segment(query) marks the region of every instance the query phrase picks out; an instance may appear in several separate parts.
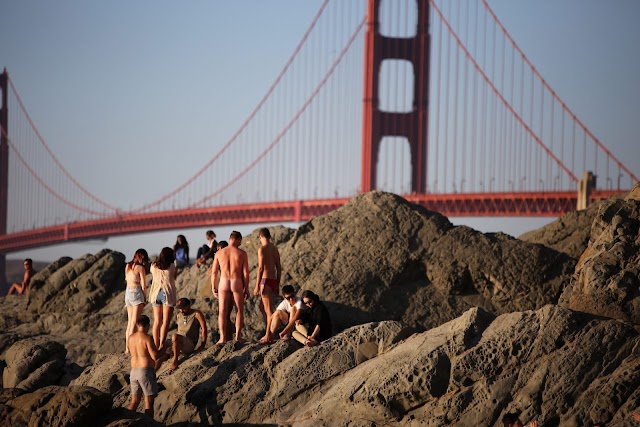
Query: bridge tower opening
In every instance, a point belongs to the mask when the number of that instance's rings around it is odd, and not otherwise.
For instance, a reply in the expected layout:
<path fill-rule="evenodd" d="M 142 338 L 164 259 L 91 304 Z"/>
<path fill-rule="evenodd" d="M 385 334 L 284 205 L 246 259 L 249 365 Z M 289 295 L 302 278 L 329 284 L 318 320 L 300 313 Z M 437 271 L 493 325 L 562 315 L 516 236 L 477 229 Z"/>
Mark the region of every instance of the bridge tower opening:
<path fill-rule="evenodd" d="M 6 67 L 0 75 L 1 106 L 0 107 L 0 235 L 7 234 L 8 196 L 8 167 L 9 163 L 8 128 L 8 75 Z M 6 271 L 6 253 L 0 253 L 0 295 L 4 295 L 7 290 Z"/>
<path fill-rule="evenodd" d="M 411 159 L 411 193 L 424 193 L 426 186 L 428 109 L 429 71 L 430 46 L 428 0 L 417 0 L 417 31 L 413 37 L 391 37 L 380 34 L 380 0 L 368 0 L 365 42 L 363 107 L 362 154 L 361 191 L 366 192 L 376 189 L 377 182 L 377 167 L 381 141 L 384 136 L 395 136 L 404 137 L 409 142 Z M 414 76 L 413 83 L 413 108 L 407 112 L 382 111 L 380 107 L 379 93 L 380 89 L 380 70 L 383 60 L 406 60 L 412 64 Z"/>

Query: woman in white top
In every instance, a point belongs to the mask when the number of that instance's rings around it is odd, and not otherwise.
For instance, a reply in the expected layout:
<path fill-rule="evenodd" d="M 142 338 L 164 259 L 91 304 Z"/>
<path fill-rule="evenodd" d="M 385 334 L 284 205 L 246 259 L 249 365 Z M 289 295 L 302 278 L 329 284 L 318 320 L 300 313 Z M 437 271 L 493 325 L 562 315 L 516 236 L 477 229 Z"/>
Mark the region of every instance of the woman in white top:
<path fill-rule="evenodd" d="M 163 350 L 174 308 L 176 304 L 176 289 L 175 284 L 176 272 L 176 268 L 174 264 L 174 251 L 169 247 L 164 247 L 157 259 L 151 266 L 151 271 L 153 278 L 151 288 L 149 295 L 149 300 L 153 306 L 154 323 L 152 333 L 156 347 L 161 351 Z"/>
<path fill-rule="evenodd" d="M 128 314 L 128 321 L 125 336 L 125 353 L 128 353 L 128 346 L 129 336 L 135 332 L 135 325 L 138 318 L 142 313 L 146 300 L 145 296 L 147 292 L 146 279 L 146 270 L 149 260 L 147 251 L 143 249 L 138 249 L 135 253 L 132 261 L 126 264 L 125 269 L 125 279 L 127 284 L 125 294 L 125 304 Z"/>

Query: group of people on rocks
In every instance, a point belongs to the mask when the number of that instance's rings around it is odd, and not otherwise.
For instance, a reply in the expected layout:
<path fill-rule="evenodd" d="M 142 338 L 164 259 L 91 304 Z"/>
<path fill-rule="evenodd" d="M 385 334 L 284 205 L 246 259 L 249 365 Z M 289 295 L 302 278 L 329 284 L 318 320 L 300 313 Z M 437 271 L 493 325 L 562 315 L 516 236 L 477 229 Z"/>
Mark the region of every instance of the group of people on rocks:
<path fill-rule="evenodd" d="M 205 347 L 207 336 L 207 326 L 203 313 L 191 307 L 191 299 L 178 297 L 175 283 L 177 267 L 187 267 L 189 263 L 189 249 L 187 239 L 179 234 L 174 248 L 164 247 L 155 261 L 149 265 L 149 258 L 146 250 L 138 249 L 125 267 L 126 290 L 125 299 L 128 315 L 125 353 L 131 354 L 131 402 L 128 409 L 136 410 L 144 394 L 146 412 L 153 417 L 153 402 L 157 391 L 156 372 L 164 362 L 171 357 L 165 344 L 174 310 L 177 306 L 177 331 L 172 335 L 171 344 L 173 358 L 169 371 L 176 370 L 180 353 L 190 354 Z M 313 291 L 306 290 L 298 297 L 292 285 L 285 285 L 282 289 L 282 302 L 273 310 L 275 298 L 279 293 L 282 271 L 278 249 L 271 241 L 271 236 L 267 227 L 259 230 L 258 269 L 253 295 L 261 298 L 260 308 L 265 324 L 265 335 L 260 339 L 260 343 L 272 343 L 279 328 L 283 328 L 278 337 L 283 340 L 293 338 L 305 346 L 314 346 L 332 336 L 332 326 L 328 310 Z M 249 285 L 250 279 L 247 252 L 239 248 L 242 242 L 242 234 L 237 231 L 232 231 L 227 242 L 216 243 L 213 231 L 206 232 L 208 243 L 199 249 L 194 269 L 206 264 L 207 259 L 213 258 L 210 276 L 212 293 L 219 302 L 218 316 L 219 344 L 234 340 L 242 342 L 247 341 L 242 335 L 244 324 L 244 307 L 246 299 L 250 297 Z M 146 303 L 152 303 L 154 320 L 152 328 L 149 318 L 141 313 Z M 231 312 L 235 308 L 236 312 L 234 334 L 231 330 Z M 147 270 L 152 274 L 151 287 L 147 290 L 146 279 Z M 183 258 L 179 261 L 175 258 L 178 252 Z M 147 334 L 151 327 L 152 335 Z"/>

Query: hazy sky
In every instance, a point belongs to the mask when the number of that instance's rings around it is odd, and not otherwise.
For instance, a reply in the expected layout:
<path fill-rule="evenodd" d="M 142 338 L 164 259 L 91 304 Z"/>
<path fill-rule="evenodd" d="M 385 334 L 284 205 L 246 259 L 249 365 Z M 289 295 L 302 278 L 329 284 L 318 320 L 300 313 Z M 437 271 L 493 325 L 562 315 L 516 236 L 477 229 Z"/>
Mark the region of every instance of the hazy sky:
<path fill-rule="evenodd" d="M 6 67 L 35 123 L 56 154 L 78 180 L 104 199 L 128 206 L 155 199 L 192 175 L 211 155 L 210 140 L 226 140 L 239 126 L 277 75 L 321 3 L 317 0 L 253 0 L 180 2 L 161 0 L 116 1 L 3 1 L 0 10 L 0 67 Z M 640 44 L 640 2 L 633 0 L 602 1 L 598 0 L 489 0 L 489 4 L 549 84 L 599 139 L 640 176 L 640 57 L 638 51 Z M 137 247 L 146 247 L 151 254 L 173 244 L 179 231 L 186 235 L 193 249 L 204 242 L 204 229 L 193 229 L 58 246 L 9 255 L 13 258 L 29 257 L 49 261 L 63 255 L 76 256 L 106 247 L 121 251 L 129 258 Z M 549 222 L 551 218 L 503 219 L 474 219 L 450 218 L 455 224 L 465 223 L 482 231 L 503 231 L 515 236 Z M 122 187 L 139 185 L 124 170 L 140 169 L 139 174 L 150 173 L 144 169 L 164 170 L 170 178 L 147 183 L 138 200 L 119 200 Z M 219 239 L 227 237 L 231 228 L 216 228 Z M 146 164 L 138 160 L 142 149 L 149 153 Z M 246 233 L 258 225 L 234 227 Z M 194 141 L 188 145 L 176 143 L 181 140 Z"/>

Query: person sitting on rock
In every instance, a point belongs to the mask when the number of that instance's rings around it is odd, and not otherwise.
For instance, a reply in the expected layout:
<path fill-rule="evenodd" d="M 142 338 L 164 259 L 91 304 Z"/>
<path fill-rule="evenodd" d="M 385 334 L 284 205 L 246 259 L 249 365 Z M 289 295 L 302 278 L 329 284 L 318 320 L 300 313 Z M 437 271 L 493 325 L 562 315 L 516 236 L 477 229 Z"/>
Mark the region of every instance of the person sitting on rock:
<path fill-rule="evenodd" d="M 32 265 L 33 263 L 32 259 L 28 258 L 23 261 L 24 270 L 25 270 L 22 283 L 14 282 L 10 288 L 7 295 L 12 295 L 15 291 L 19 295 L 23 295 L 27 290 L 31 280 L 36 271 L 34 270 Z"/>
<path fill-rule="evenodd" d="M 294 287 L 290 285 L 286 285 L 282 288 L 283 294 L 283 301 L 277 307 L 271 317 L 271 321 L 266 330 L 264 337 L 260 339 L 260 343 L 267 343 L 271 342 L 276 331 L 282 325 L 286 325 L 279 335 L 282 340 L 286 340 L 290 338 L 295 325 L 296 320 L 299 320 L 302 314 L 306 310 L 302 302 L 302 298 L 296 295 Z"/>
<path fill-rule="evenodd" d="M 131 402 L 127 409 L 135 411 L 140 403 L 143 393 L 145 397 L 145 413 L 153 418 L 154 414 L 154 399 L 158 392 L 158 389 L 155 370 L 155 365 L 161 356 L 151 336 L 148 335 L 150 320 L 146 315 L 141 315 L 136 322 L 136 332 L 130 336 L 128 344 L 128 349 L 131 356 L 131 370 L 130 374 L 131 396 Z"/>
<path fill-rule="evenodd" d="M 175 263 L 176 267 L 181 268 L 190 265 L 189 252 L 189 246 L 186 237 L 183 235 L 178 235 L 176 242 L 173 248 Z"/>
<path fill-rule="evenodd" d="M 178 367 L 178 358 L 180 353 L 187 355 L 197 352 L 205 348 L 207 337 L 207 326 L 203 313 L 199 310 L 191 308 L 191 300 L 187 298 L 180 298 L 177 302 L 177 332 L 173 334 L 172 338 L 173 360 L 168 371 L 172 372 Z M 196 347 L 200 335 L 200 346 Z"/>
<path fill-rule="evenodd" d="M 321 302 L 319 297 L 313 292 L 309 290 L 305 290 L 302 294 L 302 299 L 303 303 L 307 308 L 301 319 L 295 320 L 296 328 L 292 335 L 296 340 L 306 346 L 315 346 L 332 336 L 332 326 L 329 313 L 325 305 Z"/>
<path fill-rule="evenodd" d="M 196 262 L 194 267 L 199 267 L 203 264 L 209 259 L 213 259 L 218 248 L 218 245 L 215 239 L 217 235 L 211 230 L 206 230 L 206 237 L 207 243 L 198 249 Z"/>

